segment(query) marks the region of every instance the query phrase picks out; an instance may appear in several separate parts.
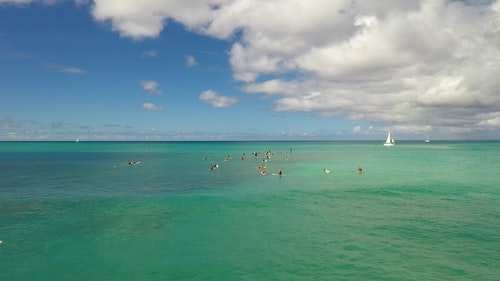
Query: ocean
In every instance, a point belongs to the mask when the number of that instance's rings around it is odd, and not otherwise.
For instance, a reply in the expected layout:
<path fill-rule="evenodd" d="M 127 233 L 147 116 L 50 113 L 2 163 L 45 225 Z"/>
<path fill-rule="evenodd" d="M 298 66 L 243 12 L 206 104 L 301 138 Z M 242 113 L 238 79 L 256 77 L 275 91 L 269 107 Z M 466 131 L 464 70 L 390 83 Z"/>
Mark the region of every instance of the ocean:
<path fill-rule="evenodd" d="M 500 280 L 500 142 L 399 142 L 393 147 L 384 147 L 381 142 L 0 142 L 0 280 L 349 280 Z M 132 160 L 139 164 L 128 165 Z"/>

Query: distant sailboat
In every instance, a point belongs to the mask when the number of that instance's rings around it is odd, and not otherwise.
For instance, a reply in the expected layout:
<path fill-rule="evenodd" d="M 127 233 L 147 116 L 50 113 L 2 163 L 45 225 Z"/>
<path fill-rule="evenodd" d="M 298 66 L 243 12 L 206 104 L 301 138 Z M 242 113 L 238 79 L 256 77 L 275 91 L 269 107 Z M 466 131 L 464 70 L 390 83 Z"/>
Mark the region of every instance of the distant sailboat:
<path fill-rule="evenodd" d="M 430 143 L 431 142 L 429 138 L 429 137 L 428 135 L 425 141 L 426 143 Z"/>
<path fill-rule="evenodd" d="M 79 142 L 79 138 L 75 138 L 77 139 L 74 141 L 78 143 Z"/>
<path fill-rule="evenodd" d="M 391 136 L 390 130 L 387 137 L 387 138 L 384 144 L 384 146 L 393 146 L 395 145 L 395 141 L 394 140 Z"/>

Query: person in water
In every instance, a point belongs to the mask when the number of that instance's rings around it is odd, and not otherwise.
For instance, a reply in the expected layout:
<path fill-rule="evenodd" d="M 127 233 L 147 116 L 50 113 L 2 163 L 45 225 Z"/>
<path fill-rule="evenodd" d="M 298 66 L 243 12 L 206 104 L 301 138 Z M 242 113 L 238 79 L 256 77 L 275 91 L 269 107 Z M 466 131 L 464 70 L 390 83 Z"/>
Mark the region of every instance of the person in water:
<path fill-rule="evenodd" d="M 357 171 L 360 175 L 363 171 L 362 167 L 360 165 L 357 170 Z"/>

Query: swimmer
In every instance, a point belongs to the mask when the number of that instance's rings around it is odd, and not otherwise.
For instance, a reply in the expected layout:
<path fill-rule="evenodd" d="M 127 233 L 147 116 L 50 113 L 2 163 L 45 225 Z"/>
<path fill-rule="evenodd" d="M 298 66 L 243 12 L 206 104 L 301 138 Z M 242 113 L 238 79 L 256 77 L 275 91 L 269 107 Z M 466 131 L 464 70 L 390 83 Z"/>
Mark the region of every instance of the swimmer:
<path fill-rule="evenodd" d="M 262 170 L 261 172 L 261 176 L 262 174 L 263 176 L 267 174 L 266 170 Z"/>
<path fill-rule="evenodd" d="M 280 177 L 283 173 L 281 169 L 278 170 L 278 174 Z"/>
<path fill-rule="evenodd" d="M 361 174 L 363 171 L 362 167 L 360 165 L 357 170 L 358 174 Z"/>
<path fill-rule="evenodd" d="M 323 171 L 325 173 L 330 173 L 330 170 L 329 170 L 325 168 Z"/>

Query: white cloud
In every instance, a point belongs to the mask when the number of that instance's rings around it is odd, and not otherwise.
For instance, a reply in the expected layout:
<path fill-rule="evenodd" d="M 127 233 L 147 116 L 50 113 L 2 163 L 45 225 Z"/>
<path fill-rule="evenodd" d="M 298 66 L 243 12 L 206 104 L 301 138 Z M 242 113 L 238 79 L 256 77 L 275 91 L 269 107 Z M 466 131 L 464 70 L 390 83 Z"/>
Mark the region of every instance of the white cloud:
<path fill-rule="evenodd" d="M 197 65 L 198 64 L 194 56 L 190 55 L 186 55 L 185 58 L 186 59 L 186 63 L 187 67 L 192 67 Z"/>
<path fill-rule="evenodd" d="M 74 67 L 56 64 L 50 64 L 46 66 L 48 67 L 55 70 L 59 72 L 75 74 L 82 74 L 86 73 L 86 71 L 82 69 Z"/>
<path fill-rule="evenodd" d="M 144 58 L 153 58 L 158 56 L 159 55 L 159 51 L 155 50 L 148 50 L 150 51 L 146 51 L 141 54 L 141 57 Z"/>
<path fill-rule="evenodd" d="M 234 97 L 230 97 L 222 96 L 215 92 L 211 90 L 208 90 L 199 95 L 199 99 L 215 107 L 221 108 L 222 107 L 228 107 L 236 103 L 238 99 Z"/>
<path fill-rule="evenodd" d="M 161 95 L 162 91 L 158 89 L 160 84 L 159 83 L 159 82 L 152 80 L 142 80 L 141 79 L 140 84 L 144 90 L 148 91 L 150 94 Z"/>
<path fill-rule="evenodd" d="M 355 134 L 359 134 L 362 130 L 362 126 L 358 125 L 353 128 L 353 133 Z"/>
<path fill-rule="evenodd" d="M 104 22 L 110 22 L 113 30 L 118 32 L 125 37 L 130 37 L 136 40 L 140 40 L 145 38 L 158 37 L 160 33 L 163 29 L 167 19 L 172 19 L 183 24 L 191 29 L 197 29 L 209 22 L 212 16 L 211 12 L 215 5 L 224 1 L 207 0 L 203 1 L 195 0 L 144 0 L 140 1 L 132 0 L 94 0 L 94 4 L 92 8 L 92 14 L 96 20 Z"/>
<path fill-rule="evenodd" d="M 244 91 L 278 97 L 275 103 L 276 111 L 315 112 L 324 117 L 342 116 L 354 120 L 363 120 L 380 124 L 398 125 L 401 130 L 413 128 L 414 124 L 426 129 L 430 124 L 437 128 L 453 131 L 457 127 L 473 129 L 479 125 L 500 129 L 495 119 L 483 119 L 484 112 L 500 113 L 500 82 L 496 78 L 500 73 L 500 18 L 498 1 L 492 5 L 465 5 L 461 2 L 421 1 L 420 5 L 408 4 L 391 7 L 379 2 L 375 8 L 366 1 L 359 1 L 353 6 L 336 3 L 343 6 L 333 18 L 337 18 L 336 23 L 320 13 L 313 13 L 313 8 L 304 8 L 300 20 L 307 32 L 303 32 L 295 27 L 296 20 L 285 17 L 264 18 L 259 23 L 249 21 L 244 29 L 241 41 L 235 43 L 231 52 L 231 61 L 235 79 L 250 83 L 242 87 Z M 255 82 L 260 76 L 284 73 L 301 74 L 298 79 L 291 80 L 277 79 Z M 319 32 L 326 39 L 304 34 L 308 32 L 312 34 Z M 319 16 L 328 28 L 316 24 Z M 294 5 L 282 7 L 285 15 Z M 281 33 L 274 30 L 275 26 L 282 26 Z M 280 1 L 267 1 L 269 5 Z"/>
<path fill-rule="evenodd" d="M 155 104 L 148 102 L 147 103 L 143 103 L 141 106 L 142 108 L 153 111 L 163 111 L 164 109 L 163 107 L 155 105 Z"/>

